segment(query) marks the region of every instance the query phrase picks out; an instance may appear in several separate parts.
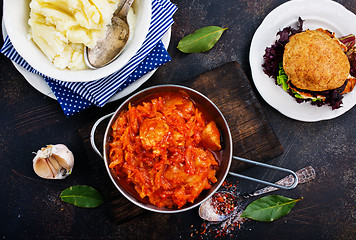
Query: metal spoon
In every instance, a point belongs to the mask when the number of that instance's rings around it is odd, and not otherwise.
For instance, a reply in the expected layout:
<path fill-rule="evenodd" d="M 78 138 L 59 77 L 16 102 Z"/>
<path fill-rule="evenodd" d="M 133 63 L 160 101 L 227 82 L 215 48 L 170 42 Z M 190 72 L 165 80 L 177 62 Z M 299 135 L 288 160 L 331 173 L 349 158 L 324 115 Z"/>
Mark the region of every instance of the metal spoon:
<path fill-rule="evenodd" d="M 202 219 L 213 222 L 217 222 L 225 220 L 233 214 L 235 209 L 241 204 L 242 200 L 259 195 L 277 190 L 279 189 L 272 186 L 268 186 L 246 195 L 235 195 L 229 192 L 223 191 L 217 192 L 211 197 L 206 201 L 200 205 L 199 210 L 199 215 Z M 304 168 L 297 171 L 296 174 L 300 183 L 305 183 L 315 178 L 315 170 L 310 166 Z M 286 186 L 291 186 L 294 182 L 294 176 L 290 175 L 276 182 L 276 184 Z M 222 196 L 223 199 L 216 203 L 216 198 Z M 229 209 L 225 208 L 224 203 L 228 203 Z"/>
<path fill-rule="evenodd" d="M 111 22 L 111 25 L 109 25 L 105 37 L 99 40 L 94 48 L 84 47 L 84 58 L 85 62 L 89 68 L 94 69 L 100 68 L 105 66 L 115 60 L 121 53 L 124 49 L 129 38 L 130 33 L 129 26 L 127 21 L 127 17 L 130 7 L 134 0 L 125 0 L 125 3 L 120 5 L 119 6 L 113 15 Z"/>

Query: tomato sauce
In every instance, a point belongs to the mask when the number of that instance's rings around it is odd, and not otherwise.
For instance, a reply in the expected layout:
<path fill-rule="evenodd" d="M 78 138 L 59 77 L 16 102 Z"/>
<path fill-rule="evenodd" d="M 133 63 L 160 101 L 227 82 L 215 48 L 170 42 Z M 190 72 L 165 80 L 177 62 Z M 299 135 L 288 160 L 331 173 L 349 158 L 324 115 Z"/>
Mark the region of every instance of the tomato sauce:
<path fill-rule="evenodd" d="M 185 92 L 166 92 L 152 95 L 133 107 L 130 103 L 128 109 L 120 114 L 111 126 L 112 131 L 109 143 L 109 166 L 115 173 L 117 177 L 132 185 L 141 198 L 148 198 L 149 202 L 158 207 L 180 208 L 188 202 L 193 203 L 203 190 L 210 188 L 212 183 L 218 182 L 215 175 L 219 165 L 219 159 L 221 147 L 219 131 L 215 123 L 206 112 L 194 103 Z"/>

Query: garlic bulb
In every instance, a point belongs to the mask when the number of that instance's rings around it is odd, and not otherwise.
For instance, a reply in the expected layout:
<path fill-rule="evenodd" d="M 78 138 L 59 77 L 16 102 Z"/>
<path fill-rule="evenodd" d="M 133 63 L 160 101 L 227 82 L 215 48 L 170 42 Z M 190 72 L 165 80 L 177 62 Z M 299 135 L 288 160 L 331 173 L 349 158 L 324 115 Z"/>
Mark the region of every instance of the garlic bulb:
<path fill-rule="evenodd" d="M 46 145 L 48 146 L 37 151 L 35 158 L 33 160 L 33 166 L 35 173 L 39 176 L 43 178 L 50 179 L 63 179 L 71 174 L 74 163 L 74 157 L 72 153 L 65 145 L 61 144 L 54 145 Z"/>

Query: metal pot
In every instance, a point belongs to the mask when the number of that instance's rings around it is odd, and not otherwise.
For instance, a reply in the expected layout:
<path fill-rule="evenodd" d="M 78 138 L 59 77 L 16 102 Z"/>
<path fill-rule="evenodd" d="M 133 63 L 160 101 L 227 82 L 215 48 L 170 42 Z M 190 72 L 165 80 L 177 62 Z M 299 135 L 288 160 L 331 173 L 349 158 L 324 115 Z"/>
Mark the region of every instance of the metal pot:
<path fill-rule="evenodd" d="M 294 188 L 297 185 L 298 181 L 297 177 L 293 171 L 249 160 L 236 157 L 233 157 L 233 144 L 230 130 L 228 124 L 223 115 L 214 103 L 202 94 L 190 88 L 176 85 L 160 85 L 145 89 L 133 95 L 121 104 L 116 111 L 101 118 L 93 125 L 90 138 L 92 146 L 96 153 L 103 158 L 109 176 L 116 187 L 128 200 L 140 207 L 151 211 L 163 213 L 174 213 L 186 211 L 200 205 L 217 191 L 224 181 L 228 173 L 233 158 L 243 161 L 287 172 L 293 174 L 295 177 L 295 181 L 292 186 L 286 187 L 274 184 L 235 173 L 229 173 L 232 175 L 278 187 L 286 189 Z M 217 182 L 213 184 L 211 188 L 203 191 L 193 203 L 188 203 L 181 208 L 160 208 L 153 205 L 146 198 L 142 199 L 134 189 L 128 185 L 122 184 L 120 182 L 113 172 L 109 167 L 109 138 L 111 134 L 111 126 L 122 111 L 128 109 L 128 104 L 138 102 L 149 95 L 154 93 L 165 92 L 178 92 L 183 91 L 187 93 L 191 99 L 206 109 L 219 128 L 222 140 L 222 160 L 218 170 L 216 173 Z M 95 145 L 94 138 L 95 131 L 98 125 L 105 119 L 109 118 L 111 117 L 105 132 L 103 144 L 103 156 Z"/>

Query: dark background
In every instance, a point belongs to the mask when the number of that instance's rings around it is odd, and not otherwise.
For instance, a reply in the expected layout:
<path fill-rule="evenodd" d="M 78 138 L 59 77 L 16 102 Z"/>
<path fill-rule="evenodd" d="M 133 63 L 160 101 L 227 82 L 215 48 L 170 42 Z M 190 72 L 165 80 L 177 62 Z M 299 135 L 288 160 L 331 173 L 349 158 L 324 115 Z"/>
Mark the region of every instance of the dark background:
<path fill-rule="evenodd" d="M 0 54 L 0 159 L 1 163 L 0 172 L 1 192 L 0 237 L 4 239 L 137 239 L 178 239 L 199 238 L 199 234 L 195 234 L 203 222 L 199 217 L 196 208 L 184 213 L 168 215 L 148 212 L 139 217 L 122 224 L 116 224 L 109 218 L 107 202 L 95 209 L 82 209 L 62 202 L 58 197 L 61 191 L 72 185 L 85 184 L 101 189 L 92 172 L 92 168 L 88 162 L 88 156 L 78 130 L 83 126 L 116 109 L 121 101 L 110 103 L 102 108 L 92 108 L 70 118 L 66 118 L 57 102 L 41 94 L 28 83 L 8 59 Z M 270 161 L 268 163 L 296 170 L 311 164 L 315 169 L 317 176 L 315 180 L 290 191 L 279 191 L 275 193 L 294 198 L 305 197 L 302 201 L 298 202 L 289 215 L 272 223 L 245 222 L 240 229 L 233 232 L 234 239 L 355 239 L 356 233 L 355 198 L 356 118 L 356 107 L 336 119 L 313 123 L 300 122 L 287 118 L 268 105 L 256 92 L 267 119 L 284 149 L 284 154 Z M 285 1 L 277 0 L 264 1 L 260 0 L 182 0 L 173 2 L 179 7 L 175 14 L 169 51 L 172 61 L 159 68 L 150 80 L 139 89 L 152 84 L 171 83 L 178 84 L 202 73 L 231 61 L 239 62 L 252 83 L 248 57 L 250 43 L 255 31 L 267 14 Z M 36 176 L 32 169 L 33 152 L 50 143 L 65 143 L 75 154 L 75 167 L 72 175 L 65 180 L 57 181 L 43 180 Z M 183 54 L 176 49 L 179 40 L 186 35 L 198 29 L 210 25 L 215 25 L 229 28 L 210 52 L 195 54 Z M 274 172 L 253 167 L 243 173 L 273 181 L 278 179 L 282 176 Z M 243 192 L 249 192 L 262 186 L 243 180 L 239 180 L 239 189 Z M 356 1 L 337 1 L 353 12 L 356 13 Z"/>

